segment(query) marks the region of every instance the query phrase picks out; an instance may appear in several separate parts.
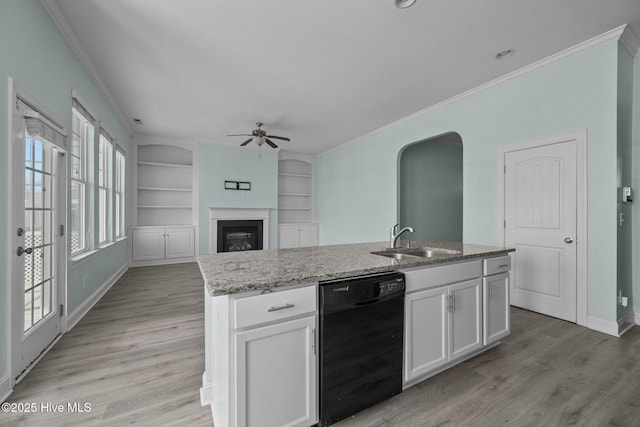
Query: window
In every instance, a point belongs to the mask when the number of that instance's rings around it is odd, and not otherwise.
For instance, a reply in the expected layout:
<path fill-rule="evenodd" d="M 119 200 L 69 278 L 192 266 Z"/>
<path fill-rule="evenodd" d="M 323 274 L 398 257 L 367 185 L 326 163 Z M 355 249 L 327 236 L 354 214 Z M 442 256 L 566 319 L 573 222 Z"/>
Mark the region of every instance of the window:
<path fill-rule="evenodd" d="M 93 117 L 84 110 L 74 97 L 73 101 L 72 122 L 70 169 L 71 192 L 70 209 L 71 216 L 70 229 L 70 246 L 72 255 L 88 250 L 88 233 L 91 229 L 87 219 L 90 213 L 88 209 L 90 199 L 87 172 L 88 166 L 89 142 L 93 140 L 94 132 Z"/>
<path fill-rule="evenodd" d="M 113 149 L 112 138 L 101 128 L 99 142 L 98 171 L 98 186 L 99 210 L 98 214 L 99 230 L 99 244 L 101 245 L 113 240 L 110 231 L 110 226 L 113 212 L 111 208 L 112 206 L 112 197 L 113 177 L 112 172 L 113 166 Z"/>
<path fill-rule="evenodd" d="M 115 213 L 115 233 L 117 239 L 125 236 L 125 206 L 124 202 L 125 186 L 125 160 L 124 151 L 120 146 L 116 146 L 115 165 L 115 191 L 114 195 Z"/>

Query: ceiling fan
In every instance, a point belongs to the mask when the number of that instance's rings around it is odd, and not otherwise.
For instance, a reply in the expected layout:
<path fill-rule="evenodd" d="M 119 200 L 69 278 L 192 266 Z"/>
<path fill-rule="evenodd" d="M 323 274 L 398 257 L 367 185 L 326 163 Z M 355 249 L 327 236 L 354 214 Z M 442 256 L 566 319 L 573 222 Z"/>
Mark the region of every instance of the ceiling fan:
<path fill-rule="evenodd" d="M 256 124 L 258 128 L 253 130 L 252 130 L 251 134 L 237 134 L 225 135 L 228 136 L 248 136 L 252 137 L 243 142 L 240 146 L 244 146 L 248 144 L 252 141 L 255 141 L 258 146 L 262 146 L 265 142 L 273 148 L 279 147 L 269 139 L 277 139 L 286 141 L 290 141 L 290 138 L 272 135 L 267 135 L 266 131 L 261 129 L 264 123 L 258 122 Z"/>

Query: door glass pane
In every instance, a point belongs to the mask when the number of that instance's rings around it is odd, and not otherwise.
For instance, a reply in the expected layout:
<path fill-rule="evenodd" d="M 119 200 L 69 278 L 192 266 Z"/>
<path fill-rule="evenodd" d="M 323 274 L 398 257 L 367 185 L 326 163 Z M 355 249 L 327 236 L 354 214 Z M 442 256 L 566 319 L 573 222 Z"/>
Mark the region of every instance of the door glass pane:
<path fill-rule="evenodd" d="M 45 317 L 52 311 L 52 281 L 48 279 L 43 285 L 43 297 L 42 312 L 42 316 Z"/>
<path fill-rule="evenodd" d="M 26 290 L 30 289 L 33 285 L 33 254 L 28 254 L 24 253 L 24 289 Z"/>
<path fill-rule="evenodd" d="M 37 247 L 43 245 L 43 229 L 44 225 L 43 218 L 44 211 L 40 210 L 34 210 L 30 212 L 32 212 L 33 220 L 33 230 L 32 228 L 33 236 L 33 240 L 32 245 L 27 247 Z"/>
<path fill-rule="evenodd" d="M 25 293 L 25 297 L 24 304 L 25 308 L 24 315 L 24 330 L 26 331 L 31 328 L 32 324 L 32 309 L 31 311 L 32 304 L 33 292 L 34 291 L 30 290 Z"/>
<path fill-rule="evenodd" d="M 25 208 L 32 208 L 33 188 L 33 171 L 26 169 L 25 172 Z"/>
<path fill-rule="evenodd" d="M 34 169 L 39 170 L 37 171 L 42 171 L 44 167 L 43 148 L 43 143 L 40 139 L 35 139 L 34 144 L 33 142 L 34 148 L 33 161 L 34 161 L 33 165 Z"/>
<path fill-rule="evenodd" d="M 80 236 L 84 233 L 84 220 L 82 217 L 83 210 L 81 209 L 81 205 L 84 204 L 84 199 L 83 195 L 84 191 L 84 185 L 76 181 L 72 181 L 71 188 L 71 222 L 70 226 L 71 236 L 71 251 L 72 253 L 82 249 Z"/>
<path fill-rule="evenodd" d="M 34 204 L 34 208 L 40 208 L 44 207 L 43 198 L 44 200 L 44 180 L 42 172 L 34 172 L 33 181 Z"/>
<path fill-rule="evenodd" d="M 33 324 L 35 324 L 42 319 L 42 286 L 37 286 L 33 291 Z"/>
<path fill-rule="evenodd" d="M 53 226 L 52 221 L 52 210 L 46 210 L 42 211 L 43 221 L 43 225 L 42 244 L 51 244 L 53 239 L 52 226 Z"/>
<path fill-rule="evenodd" d="M 53 197 L 52 176 L 49 174 L 45 174 L 43 178 L 44 178 L 43 187 L 42 192 L 43 190 L 43 207 L 48 209 L 52 208 Z"/>
<path fill-rule="evenodd" d="M 52 261 L 51 257 L 52 253 L 52 246 L 46 246 L 41 249 L 42 257 L 42 279 L 43 281 L 51 279 L 52 275 Z"/>
<path fill-rule="evenodd" d="M 33 281 L 34 285 L 41 283 L 43 280 L 43 248 L 35 248 L 33 251 Z"/>
<path fill-rule="evenodd" d="M 33 166 L 33 146 L 31 137 L 27 136 L 25 138 L 25 167 L 32 168 Z"/>
<path fill-rule="evenodd" d="M 25 247 L 32 247 L 33 239 L 33 225 L 32 210 L 25 210 L 24 223 L 23 228 L 25 231 Z"/>

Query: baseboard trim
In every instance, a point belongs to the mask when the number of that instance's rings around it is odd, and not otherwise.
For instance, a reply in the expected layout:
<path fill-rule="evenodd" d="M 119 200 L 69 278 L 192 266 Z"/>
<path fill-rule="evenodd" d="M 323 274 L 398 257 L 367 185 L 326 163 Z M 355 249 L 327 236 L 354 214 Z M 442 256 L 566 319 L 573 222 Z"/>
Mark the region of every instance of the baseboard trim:
<path fill-rule="evenodd" d="M 618 337 L 619 335 L 619 327 L 618 322 L 610 321 L 595 317 L 591 316 L 588 316 L 587 321 L 587 327 L 590 329 L 607 334 Z"/>
<path fill-rule="evenodd" d="M 193 263 L 197 261 L 195 257 L 189 257 L 185 258 L 178 258 L 157 260 L 137 261 L 130 261 L 130 267 L 138 267 L 151 266 L 164 265 L 184 263 Z"/>
<path fill-rule="evenodd" d="M 202 407 L 210 405 L 213 403 L 213 383 L 207 381 L 206 372 L 204 372 L 202 378 L 202 386 L 200 389 L 200 398 Z"/>
<path fill-rule="evenodd" d="M 99 288 L 67 317 L 67 326 L 66 330 L 69 331 L 77 324 L 117 281 L 128 269 L 128 265 L 124 265 L 115 273 Z"/>
<path fill-rule="evenodd" d="M 628 313 L 622 318 L 618 320 L 618 336 L 622 336 L 622 335 L 633 327 L 635 326 L 635 312 L 631 311 Z"/>
<path fill-rule="evenodd" d="M 10 395 L 12 392 L 10 377 L 6 375 L 4 377 L 0 378 L 0 403 L 5 401 Z"/>

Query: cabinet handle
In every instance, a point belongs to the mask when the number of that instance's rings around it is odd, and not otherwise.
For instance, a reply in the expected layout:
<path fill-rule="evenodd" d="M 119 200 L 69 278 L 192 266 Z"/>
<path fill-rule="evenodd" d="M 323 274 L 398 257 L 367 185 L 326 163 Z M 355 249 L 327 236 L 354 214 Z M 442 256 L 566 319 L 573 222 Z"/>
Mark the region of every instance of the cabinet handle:
<path fill-rule="evenodd" d="M 316 331 L 315 327 L 312 331 L 312 346 L 313 354 L 316 355 Z"/>
<path fill-rule="evenodd" d="M 287 309 L 295 307 L 294 306 L 294 304 L 290 304 L 288 303 L 284 305 L 277 307 L 271 307 L 266 311 L 270 312 Z"/>
<path fill-rule="evenodd" d="M 508 264 L 502 264 L 497 266 L 499 267 L 497 268 L 504 268 L 508 267 Z"/>
<path fill-rule="evenodd" d="M 455 310 L 455 294 L 452 294 L 452 312 L 456 311 Z"/>

